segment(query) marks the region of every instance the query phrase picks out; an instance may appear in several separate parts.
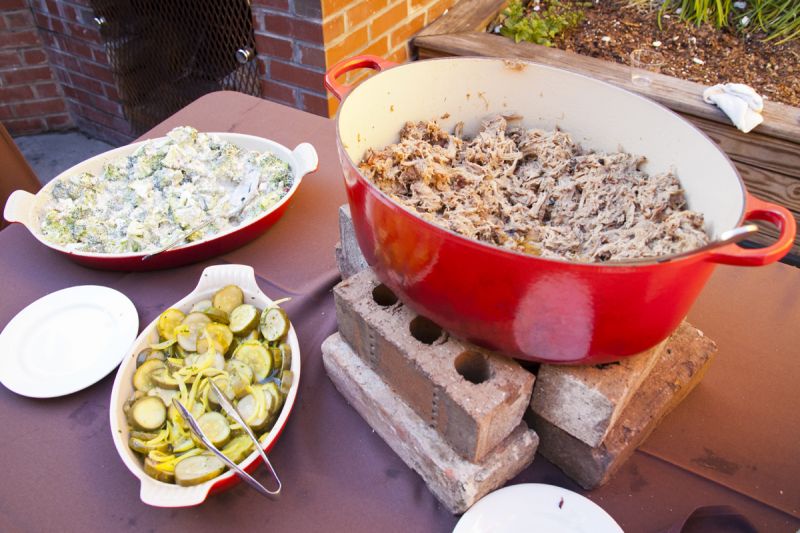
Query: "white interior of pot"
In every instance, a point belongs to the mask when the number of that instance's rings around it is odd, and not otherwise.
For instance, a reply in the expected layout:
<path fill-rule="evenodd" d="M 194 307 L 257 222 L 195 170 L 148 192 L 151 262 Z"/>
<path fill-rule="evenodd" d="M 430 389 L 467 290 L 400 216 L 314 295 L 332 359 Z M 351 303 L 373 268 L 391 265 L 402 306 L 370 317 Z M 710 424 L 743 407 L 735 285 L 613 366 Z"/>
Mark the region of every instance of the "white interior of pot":
<path fill-rule="evenodd" d="M 541 65 L 486 58 L 449 58 L 411 63 L 390 69 L 363 82 L 350 93 L 341 106 L 338 120 L 339 134 L 344 147 L 353 162 L 358 163 L 367 148 L 380 148 L 397 141 L 399 132 L 405 122 L 437 118 L 444 128 L 450 131 L 459 120 L 465 122 L 465 135 L 474 134 L 479 127 L 481 119 L 493 113 L 515 113 L 523 116 L 523 124 L 528 128 L 563 129 L 584 147 L 607 152 L 622 151 L 647 156 L 648 163 L 642 169 L 652 174 L 674 169 L 686 192 L 690 209 L 704 213 L 707 228 L 713 236 L 738 225 L 744 209 L 744 193 L 742 184 L 733 166 L 713 142 L 679 116 L 645 98 L 588 77 Z"/>

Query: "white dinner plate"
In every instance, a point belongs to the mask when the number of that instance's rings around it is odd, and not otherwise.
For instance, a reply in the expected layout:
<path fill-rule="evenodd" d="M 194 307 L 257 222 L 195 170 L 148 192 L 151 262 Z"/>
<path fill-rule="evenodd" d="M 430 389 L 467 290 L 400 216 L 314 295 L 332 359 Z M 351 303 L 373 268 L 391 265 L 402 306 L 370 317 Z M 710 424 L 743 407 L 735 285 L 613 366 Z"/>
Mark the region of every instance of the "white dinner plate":
<path fill-rule="evenodd" d="M 590 500 L 572 491 L 551 485 L 543 484 L 519 484 L 506 487 L 489 494 L 480 500 L 467 511 L 458 522 L 453 533 L 588 533 L 619 533 L 623 531 L 610 515 Z"/>
<path fill-rule="evenodd" d="M 112 371 L 126 354 L 138 331 L 138 316 L 135 306 L 125 295 L 108 287 L 88 285 L 68 288 L 51 293 L 35 301 L 18 313 L 7 325 L 0 335 L 0 382 L 15 393 L 36 398 L 49 398 L 73 393 L 94 384 Z"/>

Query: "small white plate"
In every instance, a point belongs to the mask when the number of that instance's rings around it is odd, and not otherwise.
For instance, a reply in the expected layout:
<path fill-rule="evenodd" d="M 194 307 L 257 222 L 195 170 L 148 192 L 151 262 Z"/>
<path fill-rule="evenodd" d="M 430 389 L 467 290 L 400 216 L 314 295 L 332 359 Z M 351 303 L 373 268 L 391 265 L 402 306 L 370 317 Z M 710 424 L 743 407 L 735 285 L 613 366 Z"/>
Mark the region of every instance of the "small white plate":
<path fill-rule="evenodd" d="M 544 484 L 519 484 L 506 487 L 489 494 L 477 502 L 464 514 L 452 533 L 575 533 L 579 532 L 604 533 L 619 533 L 623 531 L 610 515 L 590 500 L 574 492 L 556 486 Z"/>
<path fill-rule="evenodd" d="M 89 285 L 68 288 L 51 293 L 35 301 L 18 313 L 7 325 L 0 335 L 0 382 L 16 394 L 38 398 L 48 398 L 66 395 L 83 389 L 95 383 L 111 372 L 126 354 L 138 331 L 138 316 L 135 306 L 125 295 L 108 287 Z"/>

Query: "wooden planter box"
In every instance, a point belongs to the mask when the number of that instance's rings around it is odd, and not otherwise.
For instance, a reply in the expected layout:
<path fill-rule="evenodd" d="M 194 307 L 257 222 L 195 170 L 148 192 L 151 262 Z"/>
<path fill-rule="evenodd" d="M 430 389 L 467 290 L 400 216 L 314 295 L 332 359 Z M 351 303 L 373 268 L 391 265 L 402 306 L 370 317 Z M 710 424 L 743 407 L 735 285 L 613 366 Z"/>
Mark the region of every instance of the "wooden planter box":
<path fill-rule="evenodd" d="M 506 0 L 461 0 L 444 15 L 418 34 L 411 42 L 421 59 L 448 56 L 486 56 L 524 59 L 573 71 L 603 80 L 648 97 L 668 107 L 693 123 L 719 144 L 735 164 L 750 192 L 763 199 L 784 205 L 794 213 L 796 219 L 800 221 L 800 108 L 765 101 L 764 122 L 750 133 L 744 134 L 731 125 L 727 117 L 715 106 L 707 104 L 702 100 L 703 85 L 664 75 L 655 75 L 652 85 L 644 89 L 631 84 L 629 66 L 525 42 L 517 43 L 510 39 L 486 32 L 485 28 L 505 5 Z M 778 232 L 768 225 L 754 240 L 761 243 L 771 242 Z M 792 250 L 793 259 L 800 258 L 800 236 Z"/>

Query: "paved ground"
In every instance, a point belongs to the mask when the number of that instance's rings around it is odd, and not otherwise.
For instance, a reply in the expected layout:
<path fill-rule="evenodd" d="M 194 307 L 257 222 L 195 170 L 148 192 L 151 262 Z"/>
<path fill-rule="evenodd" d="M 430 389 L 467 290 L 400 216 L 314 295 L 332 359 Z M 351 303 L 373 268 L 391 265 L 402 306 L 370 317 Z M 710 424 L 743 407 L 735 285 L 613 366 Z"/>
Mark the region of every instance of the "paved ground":
<path fill-rule="evenodd" d="M 68 168 L 90 157 L 114 148 L 114 146 L 99 140 L 89 137 L 78 131 L 67 131 L 69 132 L 47 133 L 34 135 L 15 137 L 14 140 L 40 180 L 44 184 Z"/>

